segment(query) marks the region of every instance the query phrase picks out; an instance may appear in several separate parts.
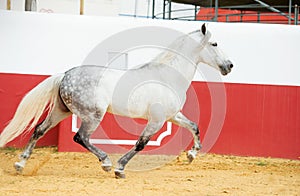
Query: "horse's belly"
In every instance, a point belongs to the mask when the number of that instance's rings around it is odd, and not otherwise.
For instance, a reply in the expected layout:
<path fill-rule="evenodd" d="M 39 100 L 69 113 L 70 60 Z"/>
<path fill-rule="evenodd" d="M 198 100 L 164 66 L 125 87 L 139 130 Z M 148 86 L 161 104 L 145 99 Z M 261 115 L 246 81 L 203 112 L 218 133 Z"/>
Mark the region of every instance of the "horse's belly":
<path fill-rule="evenodd" d="M 151 107 L 155 105 L 155 107 L 160 109 L 164 114 L 166 119 L 168 119 L 176 114 L 182 107 L 185 101 L 185 94 L 180 94 L 167 86 L 163 85 L 159 83 L 146 83 L 129 90 L 124 90 L 124 89 L 117 91 L 113 94 L 111 103 L 109 108 L 109 112 L 116 114 L 133 118 L 143 118 L 148 119 Z"/>

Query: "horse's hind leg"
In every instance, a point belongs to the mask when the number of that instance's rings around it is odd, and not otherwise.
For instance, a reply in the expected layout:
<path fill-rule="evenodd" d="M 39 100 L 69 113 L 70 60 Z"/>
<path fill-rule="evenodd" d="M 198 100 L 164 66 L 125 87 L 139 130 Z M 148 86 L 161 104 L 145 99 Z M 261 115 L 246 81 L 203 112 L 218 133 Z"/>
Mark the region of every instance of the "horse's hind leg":
<path fill-rule="evenodd" d="M 47 131 L 48 131 L 55 126 L 61 121 L 68 116 L 72 114 L 71 113 L 61 102 L 58 102 L 54 107 L 51 114 L 49 114 L 47 118 L 42 122 L 36 126 L 34 131 L 25 149 L 21 155 L 20 156 L 20 162 L 16 162 L 15 164 L 15 168 L 18 172 L 22 172 L 27 160 L 29 159 L 36 144 L 39 139 L 45 135 Z"/>
<path fill-rule="evenodd" d="M 99 117 L 87 118 L 87 117 L 82 119 L 82 122 L 80 127 L 78 131 L 75 135 L 73 139 L 76 142 L 81 145 L 85 148 L 91 152 L 95 155 L 96 155 L 100 162 L 101 161 L 102 163 L 102 169 L 107 172 L 111 170 L 112 164 L 107 154 L 103 151 L 99 149 L 90 143 L 89 139 L 91 135 L 95 130 L 97 128 L 101 121 L 103 116 Z"/>
<path fill-rule="evenodd" d="M 187 157 L 190 163 L 194 160 L 198 152 L 202 147 L 200 141 L 199 133 L 199 129 L 197 124 L 191 121 L 180 112 L 178 112 L 170 121 L 175 124 L 185 128 L 189 130 L 193 135 L 194 139 L 194 145 L 191 150 L 188 151 Z"/>

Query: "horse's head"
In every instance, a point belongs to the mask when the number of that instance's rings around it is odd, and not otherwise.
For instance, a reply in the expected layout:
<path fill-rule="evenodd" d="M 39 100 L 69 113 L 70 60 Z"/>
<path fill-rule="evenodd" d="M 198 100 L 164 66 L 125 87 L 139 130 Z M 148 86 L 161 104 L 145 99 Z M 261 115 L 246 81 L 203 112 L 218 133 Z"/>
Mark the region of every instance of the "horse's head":
<path fill-rule="evenodd" d="M 217 42 L 211 42 L 210 40 L 211 34 L 206 28 L 205 24 L 203 24 L 200 31 L 197 31 L 193 33 L 197 38 L 197 39 L 201 39 L 200 44 L 196 49 L 197 55 L 196 63 L 198 64 L 200 63 L 204 63 L 211 66 L 220 71 L 222 75 L 226 75 L 230 72 L 233 67 L 232 63 L 220 49 L 218 46 Z"/>

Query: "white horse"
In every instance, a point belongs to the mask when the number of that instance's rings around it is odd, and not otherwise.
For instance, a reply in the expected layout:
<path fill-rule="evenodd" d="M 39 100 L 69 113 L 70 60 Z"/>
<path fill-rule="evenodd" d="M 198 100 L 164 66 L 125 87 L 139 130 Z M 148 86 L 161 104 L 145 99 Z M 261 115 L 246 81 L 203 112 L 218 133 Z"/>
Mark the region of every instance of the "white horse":
<path fill-rule="evenodd" d="M 194 76 L 199 63 L 205 63 L 219 70 L 223 76 L 228 74 L 233 66 L 232 62 L 226 58 L 214 42 L 209 42 L 211 35 L 203 23 L 201 29 L 180 37 L 167 49 L 150 62 L 136 69 L 120 70 L 98 66 L 84 66 L 76 67 L 62 74 L 55 75 L 48 78 L 31 90 L 22 100 L 12 120 L 2 133 L 0 137 L 0 148 L 22 133 L 36 127 L 27 146 L 20 157 L 20 162 L 15 163 L 16 171 L 21 172 L 30 156 L 36 143 L 45 133 L 71 114 L 75 114 L 81 119 L 82 124 L 73 139 L 94 154 L 102 163 L 102 167 L 106 172 L 111 170 L 112 164 L 107 154 L 90 143 L 89 139 L 102 120 L 106 112 L 134 118 L 141 118 L 149 120 L 147 124 L 135 145 L 131 150 L 119 159 L 115 172 L 116 178 L 125 178 L 124 169 L 129 160 L 136 154 L 141 151 L 150 139 L 163 125 L 167 120 L 191 131 L 194 137 L 194 145 L 187 155 L 191 163 L 196 156 L 201 147 L 198 125 L 188 119 L 180 112 L 186 100 L 186 92 Z M 48 114 L 44 121 L 36 126 L 39 119 L 46 109 Z"/>

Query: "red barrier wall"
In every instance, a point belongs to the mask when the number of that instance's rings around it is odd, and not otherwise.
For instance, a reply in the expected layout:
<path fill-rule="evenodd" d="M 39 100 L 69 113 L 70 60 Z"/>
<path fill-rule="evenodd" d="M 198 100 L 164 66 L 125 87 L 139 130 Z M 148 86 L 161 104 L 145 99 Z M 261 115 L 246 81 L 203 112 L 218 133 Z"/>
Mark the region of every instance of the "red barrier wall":
<path fill-rule="evenodd" d="M 260 156 L 265 156 L 298 159 L 300 155 L 300 87 L 294 86 L 253 85 L 245 84 L 226 84 L 227 98 L 227 108 L 226 119 L 222 131 L 218 140 L 211 150 L 213 152 L 225 154 Z"/>
<path fill-rule="evenodd" d="M 237 84 L 225 83 L 226 95 L 226 114 L 224 123 L 221 132 L 216 138 L 217 140 L 209 151 L 213 153 L 238 155 L 247 156 L 255 156 L 274 157 L 298 159 L 300 154 L 300 87 L 294 86 L 261 85 L 245 84 Z M 192 88 L 189 89 L 187 102 L 184 108 L 184 112 L 187 116 L 195 121 L 199 120 L 199 125 L 201 132 L 202 141 L 208 136 L 207 131 L 212 118 L 212 112 L 211 95 L 206 82 L 193 82 Z M 152 154 L 154 148 L 158 153 L 177 154 L 180 150 L 192 145 L 192 138 L 190 133 L 182 128 L 179 132 L 178 127 L 173 127 L 171 136 L 166 137 L 161 146 L 157 147 L 149 147 L 144 150 Z M 71 127 L 71 118 L 63 124 L 64 131 L 60 132 L 59 151 L 79 151 L 84 150 L 78 145 L 73 143 L 72 136 L 75 134 L 70 131 Z M 126 139 L 133 138 L 137 139 L 137 135 L 130 136 L 122 133 L 122 129 L 118 127 L 112 115 L 107 115 L 102 123 L 104 129 L 97 131 L 93 137 L 102 136 L 100 132 L 107 132 L 111 131 L 110 135 L 113 139 L 122 137 Z M 98 145 L 104 150 L 110 152 L 124 152 L 131 146 L 113 145 Z M 196 119 L 192 117 L 193 111 L 200 109 L 200 117 Z M 210 83 L 210 88 L 217 88 L 224 84 L 216 83 Z M 193 107 L 197 98 L 199 101 L 199 108 Z M 141 132 L 142 127 L 138 127 L 136 132 Z M 213 115 L 221 115 L 217 111 Z M 192 94 L 196 92 L 196 99 Z"/>
<path fill-rule="evenodd" d="M 224 154 L 228 154 L 248 156 L 265 156 L 298 159 L 300 155 L 300 87 L 295 86 L 262 85 L 246 84 L 193 82 L 192 86 L 189 90 L 186 104 L 182 112 L 194 121 L 198 121 L 201 132 L 201 140 L 209 140 L 208 130 L 212 119 L 212 115 L 222 115 L 218 110 L 212 114 L 212 108 L 211 89 L 217 89 L 224 84 L 226 91 L 226 111 L 225 120 L 220 135 L 214 136 L 216 140 L 212 148 L 206 149 L 210 152 Z M 1 74 L 0 76 L 0 92 L 1 110 L 4 115 L 0 115 L 0 130 L 2 131 L 5 126 L 14 114 L 16 108 L 24 94 L 47 76 L 14 74 Z M 123 117 L 116 117 L 107 113 L 98 131 L 93 135 L 93 139 L 106 138 L 117 139 L 136 140 L 143 128 L 145 121 L 141 120 L 134 121 Z M 173 126 L 171 127 L 172 134 L 164 137 L 161 142 L 160 146 L 151 145 L 146 148 L 144 153 L 176 154 L 181 150 L 191 146 L 192 136 L 187 130 Z M 81 151 L 84 149 L 72 141 L 73 134 L 75 133 L 71 131 L 72 123 L 71 117 L 62 122 L 59 126 L 50 131 L 46 136 L 39 141 L 38 146 L 58 145 L 59 151 Z M 133 146 L 131 145 L 96 144 L 108 153 L 123 153 Z M 22 147 L 27 143 L 29 135 L 19 137 L 14 141 L 9 143 L 8 146 Z M 163 128 L 151 141 L 156 141 L 160 135 L 168 129 L 166 124 Z M 122 130 L 124 125 L 130 127 L 130 132 Z"/>

